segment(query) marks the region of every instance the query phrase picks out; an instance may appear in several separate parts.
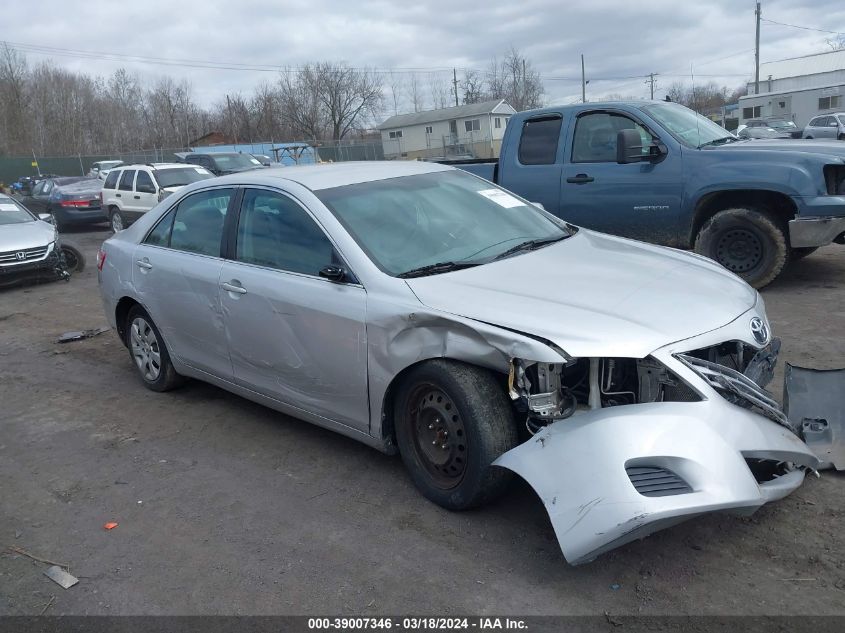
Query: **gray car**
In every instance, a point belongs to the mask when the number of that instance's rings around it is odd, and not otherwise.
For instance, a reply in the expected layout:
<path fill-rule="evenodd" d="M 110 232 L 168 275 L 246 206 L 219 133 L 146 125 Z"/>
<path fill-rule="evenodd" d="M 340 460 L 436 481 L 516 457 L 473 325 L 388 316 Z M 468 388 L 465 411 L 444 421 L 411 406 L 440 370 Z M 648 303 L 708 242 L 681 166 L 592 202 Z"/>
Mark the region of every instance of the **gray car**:
<path fill-rule="evenodd" d="M 845 140 L 845 113 L 829 113 L 831 114 L 822 115 L 815 117 L 809 121 L 803 132 L 802 138 L 807 139 L 822 139 L 827 138 L 834 139 Z"/>
<path fill-rule="evenodd" d="M 387 453 L 399 453 L 421 494 L 445 508 L 458 510 L 483 504 L 500 494 L 514 472 L 526 479 L 545 503 L 565 556 L 574 564 L 689 517 L 716 510 L 747 514 L 794 491 L 821 460 L 799 437 L 800 431 L 763 387 L 771 377 L 780 342 L 772 336 L 760 294 L 736 276 L 704 257 L 579 229 L 478 177 L 438 164 L 396 161 L 326 165 L 252 171 L 194 183 L 169 197 L 127 229 L 105 241 L 97 259 L 103 305 L 144 384 L 155 392 L 173 389 L 189 377 L 205 381 L 282 412 L 347 435 Z"/>

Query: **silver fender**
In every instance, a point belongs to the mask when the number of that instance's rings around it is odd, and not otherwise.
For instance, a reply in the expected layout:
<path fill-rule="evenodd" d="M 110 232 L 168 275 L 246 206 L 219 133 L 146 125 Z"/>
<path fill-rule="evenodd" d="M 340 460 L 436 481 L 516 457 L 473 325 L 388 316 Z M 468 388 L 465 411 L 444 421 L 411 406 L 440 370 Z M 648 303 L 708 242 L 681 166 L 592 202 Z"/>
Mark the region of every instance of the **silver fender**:
<path fill-rule="evenodd" d="M 814 470 L 820 463 L 807 446 L 789 430 L 757 414 L 719 399 L 688 403 L 654 403 L 615 407 L 585 412 L 547 426 L 528 441 L 500 456 L 493 464 L 514 471 L 531 485 L 546 507 L 564 556 L 572 564 L 586 563 L 602 553 L 666 527 L 707 512 L 727 510 L 748 515 L 768 501 L 784 497 L 801 485 L 805 473 L 799 468 L 768 482 L 758 483 L 745 461 L 749 458 L 790 462 Z M 672 471 L 686 486 L 670 482 L 663 496 L 646 496 L 637 491 L 626 469 L 641 473 L 650 467 Z M 659 486 L 650 488 L 649 494 L 662 493 Z"/>

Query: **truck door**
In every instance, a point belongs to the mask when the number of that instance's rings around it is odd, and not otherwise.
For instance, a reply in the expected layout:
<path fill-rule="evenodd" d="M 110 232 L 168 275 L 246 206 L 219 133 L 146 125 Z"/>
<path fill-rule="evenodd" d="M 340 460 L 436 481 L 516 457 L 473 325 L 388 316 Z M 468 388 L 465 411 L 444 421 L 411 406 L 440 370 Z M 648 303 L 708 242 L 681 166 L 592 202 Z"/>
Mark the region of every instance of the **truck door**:
<path fill-rule="evenodd" d="M 623 129 L 636 129 L 642 137 L 644 155 L 648 153 L 649 146 L 659 138 L 643 123 L 630 114 L 617 111 L 593 110 L 579 113 L 569 137 L 561 182 L 561 217 L 577 225 L 608 233 L 660 244 L 677 245 L 681 240 L 682 161 L 680 153 L 671 149 L 658 160 L 626 164 L 616 163 L 616 134 Z"/>
<path fill-rule="evenodd" d="M 560 186 L 563 154 L 559 148 L 563 119 L 560 113 L 551 113 L 536 116 L 525 120 L 520 134 L 516 160 L 511 161 L 504 170 L 505 178 L 500 180 L 499 184 L 530 201 L 541 203 L 546 210 L 557 215 L 560 201 Z"/>

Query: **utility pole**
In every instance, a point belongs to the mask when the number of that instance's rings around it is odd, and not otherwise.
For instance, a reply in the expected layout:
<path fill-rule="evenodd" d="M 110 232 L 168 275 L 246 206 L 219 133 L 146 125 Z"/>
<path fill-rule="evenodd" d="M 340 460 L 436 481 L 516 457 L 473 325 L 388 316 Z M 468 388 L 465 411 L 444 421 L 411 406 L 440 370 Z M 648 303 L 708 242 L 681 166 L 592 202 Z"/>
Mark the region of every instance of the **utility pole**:
<path fill-rule="evenodd" d="M 649 73 L 648 78 L 644 83 L 650 84 L 650 97 L 653 101 L 654 97 L 654 93 L 655 75 L 658 73 Z"/>
<path fill-rule="evenodd" d="M 755 49 L 755 94 L 759 94 L 759 82 L 760 60 L 760 33 L 761 11 L 761 4 L 758 0 L 756 4 L 755 16 L 756 22 Z"/>
<path fill-rule="evenodd" d="M 584 56 L 585 55 L 581 54 L 581 58 L 582 92 L 582 103 L 586 103 L 586 90 L 585 69 Z"/>
<path fill-rule="evenodd" d="M 459 106 L 458 85 L 457 77 L 455 68 L 453 68 L 453 81 L 455 100 L 455 106 Z"/>

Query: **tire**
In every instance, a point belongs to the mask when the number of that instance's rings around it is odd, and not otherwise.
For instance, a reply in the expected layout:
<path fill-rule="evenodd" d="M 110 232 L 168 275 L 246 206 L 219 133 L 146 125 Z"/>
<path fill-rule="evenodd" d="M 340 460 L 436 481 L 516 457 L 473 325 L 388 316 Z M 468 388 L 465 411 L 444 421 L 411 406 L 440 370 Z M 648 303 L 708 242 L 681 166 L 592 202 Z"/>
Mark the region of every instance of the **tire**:
<path fill-rule="evenodd" d="M 126 321 L 125 329 L 130 357 L 144 385 L 153 391 L 162 392 L 173 389 L 183 384 L 185 379 L 176 372 L 169 357 L 169 353 L 157 328 L 144 309 L 137 305 L 129 310 Z M 155 353 L 159 357 L 156 370 Z"/>
<path fill-rule="evenodd" d="M 770 283 L 781 273 L 789 258 L 789 250 L 784 229 L 772 218 L 764 212 L 749 208 L 733 208 L 720 211 L 704 223 L 696 237 L 694 249 L 698 253 L 713 259 L 757 289 L 763 288 Z"/>
<path fill-rule="evenodd" d="M 503 388 L 489 371 L 454 361 L 434 360 L 418 365 L 404 380 L 395 398 L 394 417 L 397 443 L 401 457 L 415 485 L 426 498 L 449 510 L 462 510 L 482 505 L 498 497 L 512 480 L 512 472 L 491 465 L 494 460 L 518 444 L 517 427 L 512 409 Z"/>
<path fill-rule="evenodd" d="M 845 134 L 839 134 L 837 138 L 839 139 L 837 140 L 845 140 Z"/>
<path fill-rule="evenodd" d="M 800 247 L 798 248 L 792 248 L 790 252 L 790 261 L 796 261 L 803 258 L 808 256 L 816 251 L 820 247 Z"/>
<path fill-rule="evenodd" d="M 60 248 L 61 255 L 64 259 L 65 267 L 68 272 L 73 273 L 82 272 L 85 268 L 86 262 L 84 256 L 78 248 L 68 242 L 62 241 Z"/>
<path fill-rule="evenodd" d="M 116 234 L 126 228 L 126 223 L 119 208 L 112 206 L 109 209 L 109 221 L 111 230 Z"/>

